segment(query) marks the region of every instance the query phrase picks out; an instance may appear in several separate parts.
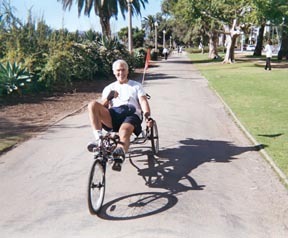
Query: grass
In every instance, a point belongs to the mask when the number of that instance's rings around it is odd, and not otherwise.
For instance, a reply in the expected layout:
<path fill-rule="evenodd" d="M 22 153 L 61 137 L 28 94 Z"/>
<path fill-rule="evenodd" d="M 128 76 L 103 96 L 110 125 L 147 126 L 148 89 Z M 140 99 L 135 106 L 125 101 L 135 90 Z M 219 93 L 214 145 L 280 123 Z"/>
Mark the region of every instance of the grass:
<path fill-rule="evenodd" d="M 24 134 L 14 135 L 4 134 L 0 133 L 0 156 L 1 154 L 1 153 L 6 151 L 10 148 L 11 148 L 16 144 L 29 138 L 28 136 Z"/>
<path fill-rule="evenodd" d="M 278 63 L 276 60 L 272 62 L 272 71 L 264 71 L 264 58 L 245 57 L 238 60 L 236 54 L 236 63 L 232 64 L 223 64 L 219 61 L 213 61 L 207 62 L 207 55 L 197 54 L 192 54 L 190 57 L 202 74 L 209 82 L 211 87 L 215 89 L 229 106 L 244 126 L 259 143 L 267 146 L 265 149 L 270 156 L 281 170 L 288 176 L 288 107 L 288 71 L 287 62 Z"/>

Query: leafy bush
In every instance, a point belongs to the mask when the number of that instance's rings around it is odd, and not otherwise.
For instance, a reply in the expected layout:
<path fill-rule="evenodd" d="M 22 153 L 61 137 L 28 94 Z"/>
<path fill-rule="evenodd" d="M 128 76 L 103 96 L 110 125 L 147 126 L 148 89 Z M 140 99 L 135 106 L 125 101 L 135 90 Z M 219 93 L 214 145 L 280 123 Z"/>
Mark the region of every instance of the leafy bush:
<path fill-rule="evenodd" d="M 146 55 L 147 54 L 146 50 L 145 50 L 142 48 L 137 48 L 139 49 L 135 49 L 134 52 L 135 63 L 134 64 L 135 67 L 138 68 L 144 67 L 145 63 Z"/>
<path fill-rule="evenodd" d="M 22 95 L 22 92 L 25 87 L 32 81 L 32 74 L 25 68 L 20 64 L 7 62 L 6 65 L 0 63 L 0 95 L 8 95 L 14 93 L 12 92 L 16 92 L 20 95 Z"/>
<path fill-rule="evenodd" d="M 52 55 L 48 57 L 48 60 L 45 66 L 40 73 L 40 82 L 44 83 L 46 87 L 49 91 L 66 91 L 71 85 L 71 80 L 72 72 L 71 67 L 72 59 L 71 55 L 69 51 L 55 51 Z"/>
<path fill-rule="evenodd" d="M 101 70 L 102 63 L 100 57 L 99 51 L 95 43 L 91 41 L 91 43 L 84 44 L 74 43 L 71 49 L 71 51 L 73 59 L 73 64 L 71 65 L 72 69 L 72 80 L 92 80 L 97 77 L 96 76 Z"/>
<path fill-rule="evenodd" d="M 103 37 L 101 40 L 97 41 L 97 43 L 99 50 L 101 60 L 102 64 L 100 69 L 102 70 L 99 72 L 105 75 L 112 75 L 112 65 L 115 60 L 119 59 L 123 59 L 128 63 L 129 67 L 129 72 L 130 72 L 134 71 L 135 67 L 135 61 L 133 56 L 127 51 L 126 47 L 121 44 L 118 39 L 115 38 L 111 39 Z"/>
<path fill-rule="evenodd" d="M 123 44 L 116 38 L 112 39 L 103 37 L 98 33 L 91 31 L 83 33 L 82 32 L 70 33 L 67 29 L 55 30 L 49 28 L 42 19 L 36 23 L 30 14 L 27 23 L 22 23 L 17 19 L 17 23 L 10 22 L 6 22 L 5 28 L 0 26 L 0 62 L 21 62 L 21 68 L 26 69 L 25 73 L 30 72 L 32 83 L 29 84 L 29 90 L 24 93 L 38 93 L 42 91 L 69 91 L 73 81 L 77 81 L 92 80 L 113 75 L 112 68 L 112 63 L 118 59 L 123 59 L 127 61 L 130 73 L 134 71 L 135 67 L 143 67 L 145 60 L 145 52 L 143 49 L 139 50 L 135 50 L 135 54 L 131 55 Z M 9 95 L 13 92 L 22 93 L 23 89 L 27 89 L 27 81 L 18 79 L 13 79 L 2 76 L 0 88 L 0 93 Z M 7 66 L 2 66 L 2 75 L 9 74 L 3 69 Z"/>
<path fill-rule="evenodd" d="M 151 53 L 151 60 L 157 61 L 158 59 L 158 52 L 155 51 L 155 49 L 152 49 L 150 55 Z"/>

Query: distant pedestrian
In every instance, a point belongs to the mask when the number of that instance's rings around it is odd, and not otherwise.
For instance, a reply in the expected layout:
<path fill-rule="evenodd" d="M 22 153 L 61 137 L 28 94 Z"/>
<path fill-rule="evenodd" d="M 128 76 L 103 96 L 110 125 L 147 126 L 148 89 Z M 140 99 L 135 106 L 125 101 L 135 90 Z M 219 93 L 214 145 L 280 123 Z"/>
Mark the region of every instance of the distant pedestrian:
<path fill-rule="evenodd" d="M 163 52 L 162 52 L 165 58 L 165 60 L 167 60 L 169 51 L 168 50 L 165 46 L 163 49 Z"/>
<path fill-rule="evenodd" d="M 199 46 L 199 50 L 200 49 L 202 54 L 204 54 L 204 47 L 202 43 L 203 42 L 200 42 Z"/>
<path fill-rule="evenodd" d="M 266 62 L 265 69 L 266 71 L 268 67 L 269 70 L 271 70 L 271 66 L 272 50 L 272 41 L 270 40 L 269 39 L 266 45 L 264 50 L 266 53 Z"/>

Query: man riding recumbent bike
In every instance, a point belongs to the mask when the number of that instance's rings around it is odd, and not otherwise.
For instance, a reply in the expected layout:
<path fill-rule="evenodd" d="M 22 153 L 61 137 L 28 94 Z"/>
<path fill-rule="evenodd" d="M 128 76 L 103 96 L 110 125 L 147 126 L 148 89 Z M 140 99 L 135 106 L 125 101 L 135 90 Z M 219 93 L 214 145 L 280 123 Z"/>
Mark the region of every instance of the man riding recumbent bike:
<path fill-rule="evenodd" d="M 112 169 L 119 171 L 121 170 L 121 166 L 125 159 L 125 155 L 128 151 L 130 143 L 143 143 L 150 139 L 153 153 L 157 155 L 159 148 L 159 139 L 156 121 L 151 118 L 151 114 L 147 96 L 141 84 L 135 81 L 128 79 L 128 64 L 123 60 L 118 60 L 113 63 L 112 69 L 117 80 L 104 88 L 102 95 L 102 103 L 95 101 L 90 102 L 88 106 L 88 110 L 91 124 L 95 138 L 95 142 L 88 144 L 88 150 L 93 152 L 95 161 L 92 166 L 89 179 L 88 197 L 89 211 L 94 214 L 100 210 L 104 199 L 105 187 L 105 175 L 107 162 L 113 163 Z M 143 131 L 141 126 L 143 114 L 147 128 Z M 136 136 L 133 141 L 129 141 L 133 132 Z M 104 136 L 102 129 L 103 127 L 107 132 Z"/>

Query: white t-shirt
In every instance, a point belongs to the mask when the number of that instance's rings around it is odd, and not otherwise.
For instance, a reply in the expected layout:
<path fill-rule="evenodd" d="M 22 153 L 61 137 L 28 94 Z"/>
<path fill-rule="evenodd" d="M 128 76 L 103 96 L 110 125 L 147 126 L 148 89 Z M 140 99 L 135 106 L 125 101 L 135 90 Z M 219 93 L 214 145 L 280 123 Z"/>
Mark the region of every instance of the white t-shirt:
<path fill-rule="evenodd" d="M 128 82 L 123 84 L 121 84 L 117 81 L 114 82 L 105 87 L 102 94 L 102 99 L 104 100 L 109 95 L 110 91 L 114 90 L 118 92 L 118 97 L 111 100 L 112 105 L 113 107 L 117 107 L 123 105 L 131 104 L 132 105 L 136 108 L 136 112 L 135 112 L 141 119 L 141 107 L 139 103 L 139 98 L 146 95 L 146 94 L 143 88 L 142 84 L 139 83 L 133 80 L 128 80 Z"/>
<path fill-rule="evenodd" d="M 270 44 L 267 44 L 265 47 L 264 51 L 266 52 L 266 56 L 267 58 L 270 57 L 271 59 L 272 55 L 272 48 Z"/>

